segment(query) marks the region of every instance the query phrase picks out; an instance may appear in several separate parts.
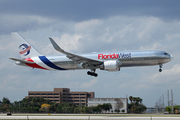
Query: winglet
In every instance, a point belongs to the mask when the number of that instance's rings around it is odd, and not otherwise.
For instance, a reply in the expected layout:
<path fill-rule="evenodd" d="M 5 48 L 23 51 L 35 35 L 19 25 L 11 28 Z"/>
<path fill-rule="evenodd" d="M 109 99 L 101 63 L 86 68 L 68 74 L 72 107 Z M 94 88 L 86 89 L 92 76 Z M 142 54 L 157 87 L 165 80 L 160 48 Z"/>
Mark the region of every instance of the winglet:
<path fill-rule="evenodd" d="M 54 48 L 58 51 L 64 53 L 64 50 L 59 47 L 55 41 L 51 38 L 49 38 Z"/>

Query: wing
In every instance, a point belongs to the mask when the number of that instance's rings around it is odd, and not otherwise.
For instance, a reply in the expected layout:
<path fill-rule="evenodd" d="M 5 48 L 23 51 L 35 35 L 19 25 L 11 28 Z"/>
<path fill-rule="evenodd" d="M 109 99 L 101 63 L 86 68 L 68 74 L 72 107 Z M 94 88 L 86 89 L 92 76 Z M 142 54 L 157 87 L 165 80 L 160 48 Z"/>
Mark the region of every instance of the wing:
<path fill-rule="evenodd" d="M 98 60 L 90 58 L 89 58 L 82 56 L 72 53 L 65 51 L 57 45 L 57 43 L 51 38 L 49 38 L 54 48 L 58 51 L 66 55 L 66 57 L 67 57 L 72 60 L 76 62 L 77 63 L 83 63 L 83 67 L 86 68 L 95 69 L 93 67 L 100 65 L 104 62 L 99 60 Z"/>

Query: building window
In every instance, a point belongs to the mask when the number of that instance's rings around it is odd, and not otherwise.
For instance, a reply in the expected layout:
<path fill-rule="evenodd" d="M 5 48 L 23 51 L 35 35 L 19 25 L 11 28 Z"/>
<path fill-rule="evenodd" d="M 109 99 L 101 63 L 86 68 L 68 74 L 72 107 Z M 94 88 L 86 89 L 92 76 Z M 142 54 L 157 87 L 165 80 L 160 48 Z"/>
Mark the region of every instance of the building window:
<path fill-rule="evenodd" d="M 85 99 L 85 97 L 80 97 L 80 99 Z"/>
<path fill-rule="evenodd" d="M 60 101 L 58 100 L 53 100 L 56 101 Z"/>
<path fill-rule="evenodd" d="M 86 95 L 84 94 L 79 94 L 82 95 Z"/>
<path fill-rule="evenodd" d="M 67 94 L 70 95 L 75 95 L 73 94 Z"/>
<path fill-rule="evenodd" d="M 54 98 L 52 97 L 47 97 L 50 98 Z"/>
<path fill-rule="evenodd" d="M 73 100 L 68 100 L 68 102 L 73 102 Z"/>
<path fill-rule="evenodd" d="M 56 98 L 60 98 L 58 97 L 53 97 Z"/>
<path fill-rule="evenodd" d="M 34 93 L 29 93 L 29 95 L 34 95 Z"/>
<path fill-rule="evenodd" d="M 48 95 L 46 93 L 42 93 L 41 95 Z"/>
<path fill-rule="evenodd" d="M 78 94 L 73 94 L 76 95 L 80 95 Z"/>
<path fill-rule="evenodd" d="M 48 93 L 48 95 L 53 95 L 53 93 Z"/>
<path fill-rule="evenodd" d="M 35 95 L 40 95 L 40 93 L 35 93 Z"/>
<path fill-rule="evenodd" d="M 60 95 L 58 93 L 54 93 L 54 95 Z"/>

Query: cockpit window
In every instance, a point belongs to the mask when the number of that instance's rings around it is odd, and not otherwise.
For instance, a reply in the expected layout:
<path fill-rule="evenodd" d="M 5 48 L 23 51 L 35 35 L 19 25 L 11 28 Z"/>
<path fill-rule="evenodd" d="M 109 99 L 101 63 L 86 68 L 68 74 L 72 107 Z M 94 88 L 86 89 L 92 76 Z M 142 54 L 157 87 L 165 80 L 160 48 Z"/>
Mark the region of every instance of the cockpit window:
<path fill-rule="evenodd" d="M 168 53 L 164 53 L 164 55 L 170 55 Z"/>

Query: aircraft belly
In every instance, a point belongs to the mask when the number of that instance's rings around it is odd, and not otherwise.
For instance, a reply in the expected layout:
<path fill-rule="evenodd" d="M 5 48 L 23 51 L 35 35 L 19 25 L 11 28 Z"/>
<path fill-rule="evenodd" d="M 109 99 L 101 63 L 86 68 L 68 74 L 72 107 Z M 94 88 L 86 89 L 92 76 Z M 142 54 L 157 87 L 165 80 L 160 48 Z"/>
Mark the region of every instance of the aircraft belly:
<path fill-rule="evenodd" d="M 59 62 L 54 64 L 57 65 L 59 67 L 70 70 L 80 69 L 84 69 L 80 66 L 81 65 L 72 61 L 65 61 L 63 62 Z"/>
<path fill-rule="evenodd" d="M 156 59 L 150 58 L 152 59 L 143 58 L 139 58 L 141 59 L 134 59 L 126 60 L 128 59 L 124 60 L 120 60 L 122 63 L 121 67 L 125 67 L 138 66 L 149 66 L 163 64 L 169 61 L 169 59 Z"/>
<path fill-rule="evenodd" d="M 159 63 L 156 61 L 148 61 L 150 62 L 146 61 L 125 61 L 127 62 L 122 62 L 122 63 L 121 67 L 125 67 L 138 66 L 147 66 L 156 65 Z"/>

